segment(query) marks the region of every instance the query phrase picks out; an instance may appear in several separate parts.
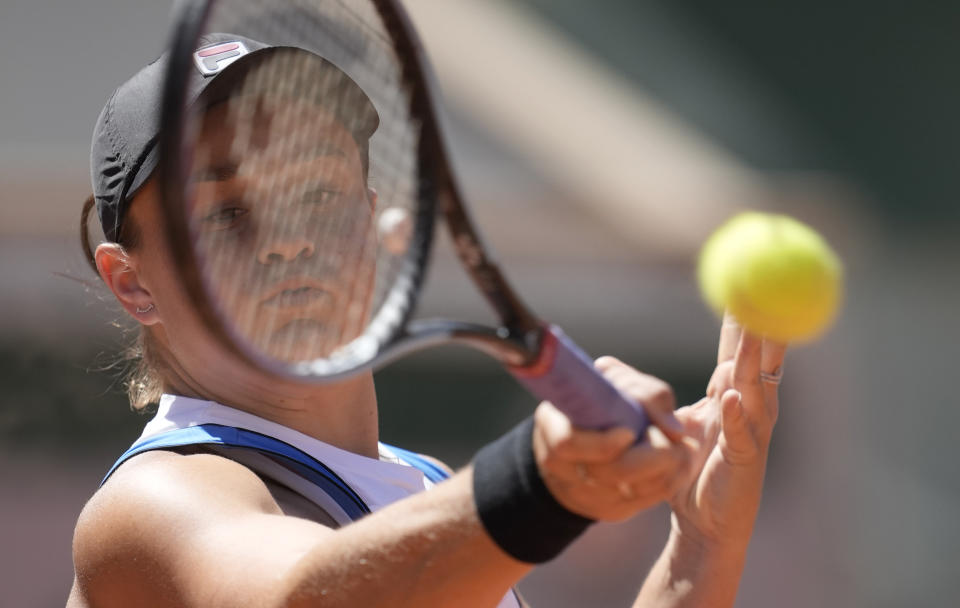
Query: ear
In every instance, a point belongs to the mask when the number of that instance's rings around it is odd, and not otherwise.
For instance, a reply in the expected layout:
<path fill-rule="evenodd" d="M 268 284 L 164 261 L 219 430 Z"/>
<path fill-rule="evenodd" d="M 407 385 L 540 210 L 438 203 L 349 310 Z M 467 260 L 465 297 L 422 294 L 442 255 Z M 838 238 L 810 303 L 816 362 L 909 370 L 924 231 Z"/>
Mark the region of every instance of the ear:
<path fill-rule="evenodd" d="M 95 252 L 95 259 L 98 271 L 103 281 L 127 312 L 142 324 L 147 325 L 152 325 L 160 321 L 150 292 L 142 286 L 139 279 L 135 262 L 118 243 L 105 243 L 98 246 Z"/>

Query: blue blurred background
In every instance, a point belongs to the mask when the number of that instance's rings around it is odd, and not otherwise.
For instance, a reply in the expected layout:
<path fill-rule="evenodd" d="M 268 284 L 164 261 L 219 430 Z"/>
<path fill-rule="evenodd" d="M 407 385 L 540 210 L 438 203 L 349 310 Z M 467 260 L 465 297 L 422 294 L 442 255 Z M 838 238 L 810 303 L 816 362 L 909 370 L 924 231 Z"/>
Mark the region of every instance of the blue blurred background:
<path fill-rule="evenodd" d="M 955 61 L 960 54 L 960 5 L 948 2 L 625 0 L 408 0 L 443 87 L 455 161 L 486 237 L 530 304 L 596 354 L 611 353 L 671 382 L 683 403 L 699 399 L 712 368 L 719 322 L 701 304 L 692 275 L 699 243 L 725 218 L 747 207 L 790 213 L 821 229 L 847 263 L 847 295 L 839 322 L 822 341 L 790 352 L 762 507 L 737 606 L 942 606 L 956 603 L 960 499 L 955 450 L 960 417 L 956 405 L 958 279 L 960 86 Z M 88 148 L 94 120 L 112 90 L 161 51 L 171 3 L 145 0 L 5 0 L 0 10 L 0 450 L 0 606 L 63 606 L 72 576 L 70 545 L 74 520 L 111 462 L 136 436 L 145 419 L 129 411 L 121 390 L 117 354 L 125 342 L 123 315 L 83 262 L 77 238 L 79 209 L 89 191 Z M 535 403 L 493 363 L 480 355 L 450 348 L 415 356 L 378 374 L 384 440 L 436 455 L 456 465 L 529 412 Z M 656 509 L 621 525 L 597 525 L 561 558 L 538 570 L 521 585 L 534 607 L 626 606 L 667 536 L 667 510 Z M 485 319 L 487 315 L 447 252 L 440 251 L 421 312 Z"/>

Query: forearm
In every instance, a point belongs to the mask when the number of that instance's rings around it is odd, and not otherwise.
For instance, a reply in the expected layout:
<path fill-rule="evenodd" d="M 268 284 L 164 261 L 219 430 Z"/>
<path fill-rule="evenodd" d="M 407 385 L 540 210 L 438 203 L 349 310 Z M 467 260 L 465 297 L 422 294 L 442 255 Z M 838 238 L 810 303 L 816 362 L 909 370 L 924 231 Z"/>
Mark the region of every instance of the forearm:
<path fill-rule="evenodd" d="M 717 543 L 707 544 L 700 540 L 684 536 L 673 521 L 670 537 L 663 551 L 648 575 L 633 608 L 673 608 L 709 606 L 713 608 L 721 608 L 733 606 L 745 562 L 747 541 L 733 540 L 724 544 Z"/>
<path fill-rule="evenodd" d="M 276 602 L 277 606 L 420 606 L 429 605 L 494 606 L 510 587 L 533 567 L 509 557 L 487 535 L 477 515 L 472 494 L 472 469 L 468 469 L 433 490 L 396 503 L 334 533 L 303 556 L 285 577 Z"/>

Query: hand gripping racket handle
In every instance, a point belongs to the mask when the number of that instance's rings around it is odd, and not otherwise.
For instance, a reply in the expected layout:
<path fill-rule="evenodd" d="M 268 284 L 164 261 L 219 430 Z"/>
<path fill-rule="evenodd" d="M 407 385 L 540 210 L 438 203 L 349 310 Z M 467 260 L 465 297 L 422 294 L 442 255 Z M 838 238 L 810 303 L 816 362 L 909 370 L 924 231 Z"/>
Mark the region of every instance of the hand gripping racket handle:
<path fill-rule="evenodd" d="M 540 357 L 534 364 L 522 367 L 510 366 L 509 370 L 532 394 L 541 399 L 549 401 L 568 416 L 575 426 L 590 429 L 604 429 L 620 426 L 635 430 L 639 441 L 649 424 L 649 419 L 641 406 L 623 395 L 596 370 L 592 361 L 558 326 L 546 326 Z"/>

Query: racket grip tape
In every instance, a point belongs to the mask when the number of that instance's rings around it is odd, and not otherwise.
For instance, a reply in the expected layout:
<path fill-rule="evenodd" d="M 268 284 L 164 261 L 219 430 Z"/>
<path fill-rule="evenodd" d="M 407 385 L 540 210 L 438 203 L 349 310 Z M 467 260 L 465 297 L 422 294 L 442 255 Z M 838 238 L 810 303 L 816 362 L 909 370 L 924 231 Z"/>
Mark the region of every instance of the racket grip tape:
<path fill-rule="evenodd" d="M 650 422 L 641 405 L 626 397 L 601 375 L 595 368 L 592 359 L 556 326 L 548 325 L 545 330 L 540 356 L 534 364 L 522 367 L 510 366 L 509 371 L 529 392 L 540 399 L 549 401 L 568 416 L 574 425 L 581 428 L 600 430 L 619 426 L 632 429 L 640 439 Z"/>

